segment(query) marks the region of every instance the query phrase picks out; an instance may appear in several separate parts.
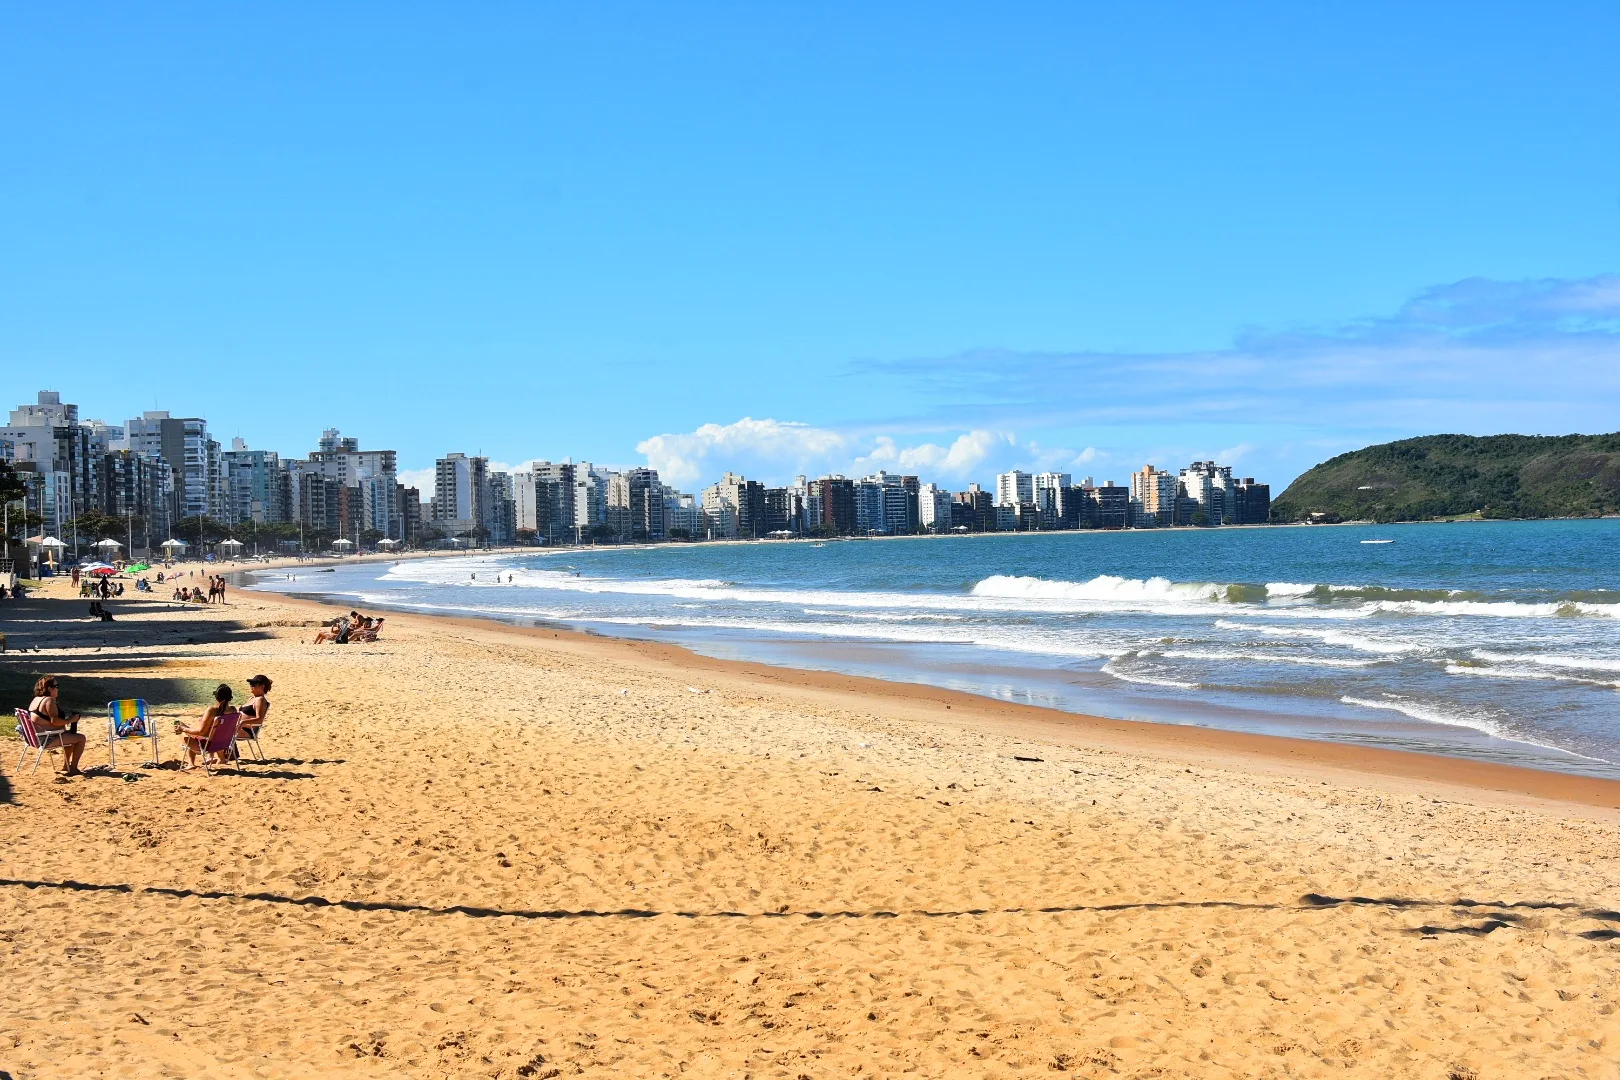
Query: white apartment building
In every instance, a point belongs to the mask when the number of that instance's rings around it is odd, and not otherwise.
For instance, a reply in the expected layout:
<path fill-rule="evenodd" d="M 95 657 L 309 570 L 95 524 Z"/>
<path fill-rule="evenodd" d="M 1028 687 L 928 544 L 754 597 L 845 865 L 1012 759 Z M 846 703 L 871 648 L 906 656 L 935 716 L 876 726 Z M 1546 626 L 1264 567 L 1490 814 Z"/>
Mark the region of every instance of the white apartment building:
<path fill-rule="evenodd" d="M 1016 506 L 1035 502 L 1033 477 L 1030 473 L 1014 470 L 997 475 L 995 505 L 1000 506 Z"/>
<path fill-rule="evenodd" d="M 580 535 L 588 535 L 592 529 L 605 523 L 607 519 L 607 502 L 611 471 L 593 466 L 590 462 L 580 462 L 575 466 L 573 507 L 574 511 L 574 520 Z"/>
<path fill-rule="evenodd" d="M 921 485 L 918 496 L 919 521 L 922 527 L 930 532 L 941 533 L 949 532 L 951 528 L 951 517 L 952 493 L 932 483 Z"/>
<path fill-rule="evenodd" d="M 686 538 L 695 539 L 704 536 L 704 518 L 697 496 L 666 486 L 664 490 L 664 509 L 667 535 L 677 535 L 674 530 L 682 530 Z"/>
<path fill-rule="evenodd" d="M 1213 461 L 1194 462 L 1181 471 L 1179 480 L 1188 497 L 1196 502 L 1209 525 L 1221 525 L 1230 521 L 1229 515 L 1234 505 L 1234 485 L 1231 466 L 1218 466 Z"/>
<path fill-rule="evenodd" d="M 1061 492 L 1072 485 L 1071 474 L 1056 472 L 1043 472 L 1034 475 L 1032 481 L 1032 500 L 1041 510 L 1055 513 L 1061 501 Z"/>
<path fill-rule="evenodd" d="M 432 506 L 434 525 L 452 536 L 464 534 L 484 525 L 487 491 L 487 458 L 452 452 L 435 463 L 435 486 Z"/>

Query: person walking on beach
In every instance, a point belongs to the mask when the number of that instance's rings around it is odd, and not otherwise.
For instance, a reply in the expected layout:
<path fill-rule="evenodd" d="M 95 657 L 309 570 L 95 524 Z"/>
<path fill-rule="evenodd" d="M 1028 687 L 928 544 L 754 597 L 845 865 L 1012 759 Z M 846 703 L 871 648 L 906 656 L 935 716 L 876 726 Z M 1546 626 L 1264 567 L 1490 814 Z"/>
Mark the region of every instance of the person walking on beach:
<path fill-rule="evenodd" d="M 63 756 L 62 776 L 82 775 L 78 767 L 86 744 L 86 737 L 77 732 L 77 723 L 81 718 L 79 714 L 63 715 L 59 703 L 59 682 L 55 676 L 43 676 L 35 683 L 35 695 L 29 707 L 37 730 L 43 733 L 60 733 L 60 744 Z"/>

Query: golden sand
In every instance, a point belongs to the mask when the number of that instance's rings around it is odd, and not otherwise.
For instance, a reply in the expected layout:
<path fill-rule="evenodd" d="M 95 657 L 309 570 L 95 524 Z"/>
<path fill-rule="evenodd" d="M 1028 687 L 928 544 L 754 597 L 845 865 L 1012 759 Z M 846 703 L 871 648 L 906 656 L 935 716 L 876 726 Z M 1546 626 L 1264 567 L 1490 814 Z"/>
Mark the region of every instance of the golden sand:
<path fill-rule="evenodd" d="M 1620 1075 L 1620 786 L 1504 770 L 1470 773 L 1443 761 L 1087 721 L 940 692 L 701 660 L 678 650 L 453 620 L 391 616 L 377 645 L 311 646 L 314 606 L 233 591 L 229 607 L 183 611 L 163 602 L 124 603 L 116 630 L 0 620 L 16 649 L 32 637 L 53 647 L 0 659 L 13 671 L 59 670 L 110 681 L 275 679 L 264 763 L 214 777 L 154 769 L 64 782 L 15 772 L 16 743 L 0 743 L 11 794 L 0 810 L 0 1067 L 15 1077 L 602 1076 L 827 1077 L 918 1076 L 1519 1077 Z"/>

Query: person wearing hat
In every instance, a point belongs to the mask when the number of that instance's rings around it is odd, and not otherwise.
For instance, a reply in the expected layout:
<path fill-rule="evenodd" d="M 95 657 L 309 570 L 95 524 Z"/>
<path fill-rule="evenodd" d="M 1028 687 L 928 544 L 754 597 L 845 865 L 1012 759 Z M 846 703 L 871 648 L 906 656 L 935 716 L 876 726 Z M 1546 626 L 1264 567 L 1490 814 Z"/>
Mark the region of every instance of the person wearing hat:
<path fill-rule="evenodd" d="M 244 734 L 256 739 L 270 709 L 270 703 L 267 696 L 273 686 L 271 680 L 262 673 L 249 678 L 250 699 L 241 709 L 243 717 L 240 727 Z"/>

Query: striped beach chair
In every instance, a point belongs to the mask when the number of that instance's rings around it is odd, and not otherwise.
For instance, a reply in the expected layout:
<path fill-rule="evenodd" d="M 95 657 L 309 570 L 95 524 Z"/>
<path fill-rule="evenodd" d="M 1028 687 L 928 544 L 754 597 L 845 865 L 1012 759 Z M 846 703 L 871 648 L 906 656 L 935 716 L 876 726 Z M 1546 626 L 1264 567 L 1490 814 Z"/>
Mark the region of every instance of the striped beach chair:
<path fill-rule="evenodd" d="M 150 713 L 146 702 L 141 699 L 122 699 L 108 702 L 110 767 L 116 767 L 116 748 L 120 741 L 128 739 L 146 739 L 150 741 L 150 764 L 155 765 L 161 761 L 159 754 L 159 738 L 155 720 Z"/>
<path fill-rule="evenodd" d="M 28 710 L 19 708 L 15 710 L 18 732 L 23 744 L 17 767 L 20 770 L 28 752 L 32 750 L 37 751 L 35 764 L 31 772 L 36 772 L 45 752 L 55 752 L 60 748 L 63 737 L 68 734 L 68 730 L 41 730 L 36 727 L 34 715 Z"/>

